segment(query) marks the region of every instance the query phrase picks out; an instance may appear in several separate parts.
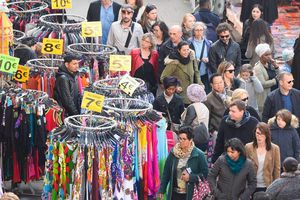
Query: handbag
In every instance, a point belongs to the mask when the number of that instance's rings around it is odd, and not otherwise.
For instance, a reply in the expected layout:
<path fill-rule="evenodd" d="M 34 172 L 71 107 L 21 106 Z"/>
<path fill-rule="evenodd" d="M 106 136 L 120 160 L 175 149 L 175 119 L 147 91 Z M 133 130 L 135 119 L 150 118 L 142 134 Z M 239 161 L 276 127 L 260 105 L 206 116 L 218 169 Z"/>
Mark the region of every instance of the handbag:
<path fill-rule="evenodd" d="M 211 192 L 208 182 L 206 182 L 208 181 L 203 178 L 203 182 L 199 176 L 198 179 L 198 183 L 194 185 L 194 189 L 193 196 L 192 200 L 209 200 L 213 198 L 213 197 L 211 194 L 210 196 Z"/>
<path fill-rule="evenodd" d="M 171 125 L 170 128 L 170 130 L 176 133 L 180 132 L 179 131 L 180 124 L 173 123 L 171 117 L 170 113 L 168 108 L 167 107 L 167 112 L 169 120 L 168 118 L 168 120 Z"/>

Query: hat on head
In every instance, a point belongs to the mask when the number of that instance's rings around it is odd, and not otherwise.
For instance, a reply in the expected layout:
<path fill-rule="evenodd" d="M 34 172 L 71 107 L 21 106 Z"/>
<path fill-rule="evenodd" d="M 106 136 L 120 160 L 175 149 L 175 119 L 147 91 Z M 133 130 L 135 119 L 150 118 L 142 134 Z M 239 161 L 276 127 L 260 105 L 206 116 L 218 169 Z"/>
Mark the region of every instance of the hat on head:
<path fill-rule="evenodd" d="M 134 9 L 132 5 L 128 4 L 124 4 L 121 6 L 121 10 L 125 10 L 130 12 L 134 12 Z"/>
<path fill-rule="evenodd" d="M 264 43 L 260 44 L 258 44 L 255 49 L 256 54 L 260 57 L 265 54 L 265 53 L 269 51 L 270 53 L 271 51 L 271 49 L 269 45 L 270 44 Z"/>
<path fill-rule="evenodd" d="M 189 100 L 193 102 L 202 102 L 206 100 L 207 99 L 205 91 L 203 86 L 202 86 L 198 84 L 192 84 L 188 86 L 187 91 L 187 95 Z"/>
<path fill-rule="evenodd" d="M 291 157 L 287 157 L 283 162 L 283 165 L 285 172 L 293 172 L 297 170 L 298 168 L 298 162 L 295 158 Z"/>
<path fill-rule="evenodd" d="M 294 51 L 293 50 L 285 49 L 284 49 L 282 53 L 282 57 L 283 61 L 287 62 L 293 59 L 294 55 Z"/>

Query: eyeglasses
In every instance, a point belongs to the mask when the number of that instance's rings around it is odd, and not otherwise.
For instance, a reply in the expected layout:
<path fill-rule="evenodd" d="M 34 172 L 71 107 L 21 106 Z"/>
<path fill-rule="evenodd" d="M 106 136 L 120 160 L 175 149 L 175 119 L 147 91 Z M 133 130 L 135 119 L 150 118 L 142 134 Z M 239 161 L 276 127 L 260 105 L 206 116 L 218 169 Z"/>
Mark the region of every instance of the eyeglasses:
<path fill-rule="evenodd" d="M 250 98 L 248 97 L 241 99 L 241 101 L 246 101 Z"/>
<path fill-rule="evenodd" d="M 287 82 L 289 84 L 294 83 L 294 80 L 291 80 Z"/>
<path fill-rule="evenodd" d="M 232 70 L 225 70 L 225 72 L 233 73 L 235 70 L 234 69 Z"/>
<path fill-rule="evenodd" d="M 229 38 L 230 36 L 231 35 L 227 35 L 221 36 L 221 35 L 218 37 L 223 38 Z"/>
<path fill-rule="evenodd" d="M 204 30 L 202 29 L 196 29 L 193 31 L 197 31 L 202 32 Z"/>
<path fill-rule="evenodd" d="M 122 12 L 121 10 L 122 14 L 129 14 L 134 13 L 130 10 L 122 10 Z"/>

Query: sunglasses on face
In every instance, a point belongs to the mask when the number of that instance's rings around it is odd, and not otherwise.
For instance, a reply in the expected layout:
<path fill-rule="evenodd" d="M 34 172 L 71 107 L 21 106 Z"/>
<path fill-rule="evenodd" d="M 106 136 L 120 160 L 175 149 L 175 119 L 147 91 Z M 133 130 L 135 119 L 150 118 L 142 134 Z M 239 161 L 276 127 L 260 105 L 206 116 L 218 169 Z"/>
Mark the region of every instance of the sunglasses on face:
<path fill-rule="evenodd" d="M 221 36 L 221 35 L 218 37 L 223 38 L 229 38 L 230 36 L 231 35 L 227 35 Z"/>
<path fill-rule="evenodd" d="M 131 14 L 133 12 L 130 10 L 122 10 L 122 12 L 121 10 L 122 14 Z"/>
<path fill-rule="evenodd" d="M 245 101 L 244 102 L 248 100 L 250 98 L 248 97 L 241 99 L 241 101 Z"/>
<path fill-rule="evenodd" d="M 235 70 L 225 70 L 225 72 L 233 73 Z"/>
<path fill-rule="evenodd" d="M 294 80 L 291 80 L 287 82 L 289 84 L 294 83 Z"/>

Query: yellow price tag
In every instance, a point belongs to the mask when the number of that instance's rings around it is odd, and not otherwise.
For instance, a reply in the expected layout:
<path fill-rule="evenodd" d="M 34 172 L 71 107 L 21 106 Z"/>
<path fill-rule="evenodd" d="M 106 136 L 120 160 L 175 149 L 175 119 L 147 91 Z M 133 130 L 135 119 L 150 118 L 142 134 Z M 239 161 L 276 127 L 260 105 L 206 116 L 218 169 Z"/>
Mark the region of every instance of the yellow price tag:
<path fill-rule="evenodd" d="M 0 54 L 0 71 L 3 72 L 10 74 L 15 74 L 17 70 L 19 62 L 20 59 L 16 57 L 8 56 L 10 55 Z"/>
<path fill-rule="evenodd" d="M 61 39 L 53 39 L 45 38 L 43 39 L 42 48 L 42 53 L 45 54 L 49 54 L 62 55 L 63 51 L 63 40 Z"/>
<path fill-rule="evenodd" d="M 136 80 L 130 76 L 128 75 L 124 75 L 126 76 L 123 76 L 118 85 L 119 88 L 127 94 L 131 96 L 132 96 L 134 92 L 140 85 L 140 83 Z"/>
<path fill-rule="evenodd" d="M 110 65 L 109 70 L 112 71 L 131 71 L 131 56 L 129 55 L 110 55 L 110 59 L 109 63 Z"/>
<path fill-rule="evenodd" d="M 17 81 L 22 83 L 26 82 L 29 78 L 29 74 L 30 68 L 25 66 L 19 65 L 15 75 L 13 79 Z"/>
<path fill-rule="evenodd" d="M 100 113 L 102 110 L 104 100 L 104 96 L 102 95 L 97 94 L 85 91 L 84 93 L 82 102 L 81 107 L 82 108 L 93 111 L 98 112 Z"/>
<path fill-rule="evenodd" d="M 52 9 L 65 9 L 72 8 L 72 0 L 51 0 L 51 5 Z"/>
<path fill-rule="evenodd" d="M 95 37 L 102 36 L 102 25 L 100 21 L 98 22 L 82 22 L 82 36 L 85 37 Z"/>

